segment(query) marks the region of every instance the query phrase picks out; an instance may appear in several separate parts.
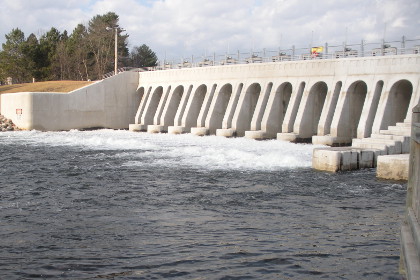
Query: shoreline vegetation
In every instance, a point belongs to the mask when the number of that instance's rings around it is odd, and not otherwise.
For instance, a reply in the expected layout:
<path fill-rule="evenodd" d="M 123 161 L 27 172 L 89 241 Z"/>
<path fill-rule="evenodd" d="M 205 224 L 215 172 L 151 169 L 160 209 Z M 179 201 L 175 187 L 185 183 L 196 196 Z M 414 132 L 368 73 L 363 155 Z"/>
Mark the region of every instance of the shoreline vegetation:
<path fill-rule="evenodd" d="M 6 93 L 29 92 L 54 92 L 67 93 L 77 89 L 94 83 L 90 81 L 73 81 L 68 80 L 64 81 L 53 81 L 41 82 L 29 83 L 6 85 L 0 85 L 0 94 Z"/>

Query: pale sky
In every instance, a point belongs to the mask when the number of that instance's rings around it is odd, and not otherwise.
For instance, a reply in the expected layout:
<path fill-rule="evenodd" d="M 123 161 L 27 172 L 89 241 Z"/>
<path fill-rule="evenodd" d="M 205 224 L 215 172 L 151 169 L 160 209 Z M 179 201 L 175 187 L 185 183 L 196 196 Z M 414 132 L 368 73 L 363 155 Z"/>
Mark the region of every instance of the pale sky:
<path fill-rule="evenodd" d="M 146 43 L 160 58 L 175 59 L 201 56 L 215 53 L 222 54 L 228 51 L 234 54 L 238 49 L 242 52 L 284 48 L 324 45 L 327 41 L 329 45 L 360 43 L 362 39 L 366 42 L 379 42 L 384 38 L 389 41 L 400 40 L 403 35 L 410 39 L 420 39 L 420 0 L 247 0 L 64 0 L 0 0 L 0 44 L 5 42 L 5 35 L 18 26 L 28 37 L 32 32 L 39 37 L 53 26 L 62 32 L 66 30 L 71 33 L 78 23 L 86 24 L 93 16 L 111 11 L 119 15 L 120 25 L 129 35 L 129 48 Z"/>

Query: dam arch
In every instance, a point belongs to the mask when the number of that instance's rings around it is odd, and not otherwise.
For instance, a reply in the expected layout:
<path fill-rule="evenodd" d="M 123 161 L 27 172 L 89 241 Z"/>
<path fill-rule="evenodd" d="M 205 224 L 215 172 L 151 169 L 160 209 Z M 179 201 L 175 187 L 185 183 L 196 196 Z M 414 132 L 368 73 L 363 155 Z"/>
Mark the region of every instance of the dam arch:
<path fill-rule="evenodd" d="M 367 85 L 363 80 L 359 80 L 352 83 L 349 87 L 346 94 L 344 106 L 342 127 L 348 129 L 342 129 L 340 136 L 352 138 L 357 138 L 357 130 L 361 116 L 363 108 L 367 94 Z"/>
<path fill-rule="evenodd" d="M 206 124 L 209 130 L 209 134 L 215 134 L 217 129 L 221 129 L 223 125 L 223 120 L 226 114 L 229 103 L 232 97 L 233 88 L 232 84 L 228 83 L 223 85 L 214 97 L 211 110 L 209 111 L 209 115 Z"/>
<path fill-rule="evenodd" d="M 174 124 L 175 118 L 176 115 L 184 93 L 184 86 L 180 85 L 179 85 L 171 92 L 170 93 L 165 105 L 164 111 L 162 114 L 161 120 L 160 121 L 160 125 L 162 125 L 166 127 L 175 125 Z"/>
<path fill-rule="evenodd" d="M 136 96 L 134 103 L 137 107 L 136 108 L 135 118 L 135 122 L 137 125 L 140 121 L 141 114 L 143 110 L 142 109 L 142 103 L 146 103 L 144 101 L 147 97 L 147 95 L 145 95 L 145 88 L 142 86 L 136 90 L 135 96 Z M 150 87 L 148 91 L 150 92 Z"/>
<path fill-rule="evenodd" d="M 286 114 L 287 109 L 289 105 L 292 93 L 293 88 L 291 82 L 282 82 L 277 88 L 275 92 L 271 94 L 267 104 L 267 109 L 262 121 L 261 128 L 264 132 L 266 138 L 275 138 L 277 134 L 281 132 L 282 128 L 282 124 Z"/>
<path fill-rule="evenodd" d="M 261 93 L 258 99 L 255 110 L 254 111 L 251 122 L 251 130 L 253 131 L 257 131 L 261 130 L 262 121 L 264 114 L 267 109 L 267 104 L 268 100 L 273 88 L 273 82 L 269 82 L 264 86 L 264 90 Z"/>
<path fill-rule="evenodd" d="M 309 138 L 317 134 L 318 126 L 328 91 L 328 87 L 326 83 L 321 81 L 314 84 L 310 89 L 305 103 L 303 108 L 301 112 L 299 112 L 300 117 L 300 121 L 294 125 L 298 129 L 293 129 L 299 136 L 299 138 Z"/>
<path fill-rule="evenodd" d="M 327 93 L 326 100 L 324 104 L 325 109 L 323 109 L 320 119 L 319 123 L 318 124 L 317 135 L 321 136 L 328 135 L 330 134 L 332 121 L 337 107 L 337 104 L 343 84 L 342 81 L 337 81 L 334 87 L 334 91 Z"/>
<path fill-rule="evenodd" d="M 238 104 L 238 109 L 235 114 L 233 123 L 232 124 L 232 128 L 236 130 L 236 136 L 245 136 L 245 131 L 250 130 L 251 126 L 251 122 L 262 90 L 260 83 L 254 83 L 249 85 Z"/>
<path fill-rule="evenodd" d="M 147 103 L 141 118 L 141 124 L 144 125 L 152 125 L 156 114 L 157 114 L 159 104 L 163 96 L 163 87 L 161 86 L 157 86 L 153 91 L 153 92 L 150 97 L 146 103 Z M 152 89 L 153 88 L 148 89 L 151 91 Z"/>
<path fill-rule="evenodd" d="M 409 112 L 409 107 L 413 91 L 413 86 L 411 82 L 407 80 L 403 79 L 394 83 L 391 88 L 389 92 L 385 107 L 386 115 L 384 115 L 381 124 L 381 129 L 386 129 L 390 126 L 396 125 L 397 122 L 402 122 L 406 119 Z"/>
<path fill-rule="evenodd" d="M 376 118 L 379 105 L 379 102 L 382 95 L 384 84 L 384 80 L 380 80 L 376 82 L 374 92 L 371 98 L 370 106 L 368 109 L 368 114 L 366 120 L 366 121 L 363 127 L 359 129 L 361 131 L 358 131 L 357 136 L 359 138 L 370 137 L 373 131 L 373 126 Z"/>
<path fill-rule="evenodd" d="M 293 131 L 294 124 L 298 113 L 299 108 L 306 85 L 306 82 L 302 81 L 296 89 L 295 88 L 296 91 L 292 93 L 290 101 L 290 104 L 287 109 L 285 117 L 283 121 L 282 128 L 282 133 L 288 133 Z M 278 140 L 279 139 L 279 135 L 277 135 Z"/>
<path fill-rule="evenodd" d="M 204 102 L 206 94 L 207 94 L 207 87 L 204 83 L 198 87 L 190 97 L 188 102 L 187 107 L 183 116 L 181 125 L 188 131 L 189 130 L 193 127 L 197 126 L 198 118 Z"/>

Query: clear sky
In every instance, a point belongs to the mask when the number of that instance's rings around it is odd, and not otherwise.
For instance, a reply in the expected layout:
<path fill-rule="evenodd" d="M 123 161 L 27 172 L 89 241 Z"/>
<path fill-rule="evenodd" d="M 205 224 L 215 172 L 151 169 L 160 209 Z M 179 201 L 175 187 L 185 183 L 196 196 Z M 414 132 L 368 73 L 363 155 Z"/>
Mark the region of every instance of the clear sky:
<path fill-rule="evenodd" d="M 201 56 L 205 54 L 232 52 L 268 49 L 289 48 L 293 45 L 300 47 L 323 45 L 327 42 L 331 45 L 344 43 L 360 43 L 362 39 L 368 42 L 379 42 L 384 38 L 389 41 L 400 40 L 403 35 L 410 39 L 420 39 L 420 0 L 414 0 L 240 0 L 56 0 L 0 0 L 0 44 L 5 42 L 5 35 L 18 26 L 28 36 L 32 33 L 38 36 L 54 27 L 61 31 L 67 30 L 70 34 L 78 23 L 87 23 L 93 16 L 111 11 L 119 15 L 121 25 L 129 35 L 129 48 L 143 44 L 149 45 L 157 54 L 160 59 L 178 59 L 182 57 Z"/>

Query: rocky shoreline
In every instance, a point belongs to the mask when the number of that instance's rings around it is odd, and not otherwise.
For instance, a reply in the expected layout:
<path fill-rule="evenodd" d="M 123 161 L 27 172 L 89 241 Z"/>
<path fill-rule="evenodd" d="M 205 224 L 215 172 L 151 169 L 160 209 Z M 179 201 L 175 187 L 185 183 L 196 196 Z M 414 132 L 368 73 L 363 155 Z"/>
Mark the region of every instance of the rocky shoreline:
<path fill-rule="evenodd" d="M 2 115 L 0 115 L 0 130 L 1 132 L 10 131 L 16 131 L 20 130 L 12 121 L 12 120 L 6 118 Z"/>

